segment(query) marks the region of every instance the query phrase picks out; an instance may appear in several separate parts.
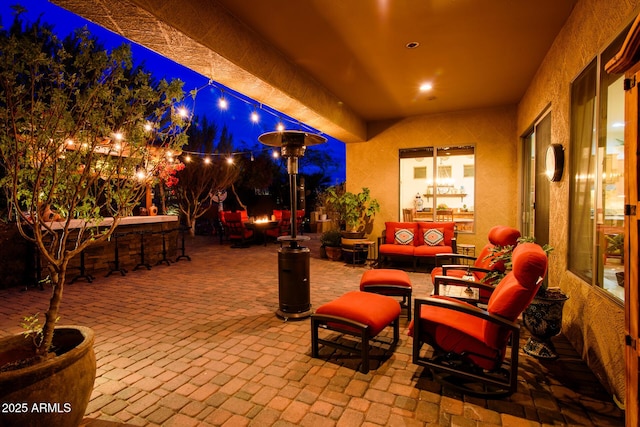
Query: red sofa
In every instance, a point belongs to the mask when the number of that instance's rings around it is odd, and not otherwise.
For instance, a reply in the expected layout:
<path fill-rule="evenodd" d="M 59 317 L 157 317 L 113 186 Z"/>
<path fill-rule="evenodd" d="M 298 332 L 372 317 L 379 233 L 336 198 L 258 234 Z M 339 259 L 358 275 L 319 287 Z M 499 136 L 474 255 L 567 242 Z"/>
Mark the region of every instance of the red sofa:
<path fill-rule="evenodd" d="M 378 251 L 378 267 L 382 267 L 384 263 L 393 259 L 411 260 L 414 270 L 421 259 L 430 259 L 435 260 L 436 254 L 445 253 L 457 253 L 456 238 L 457 233 L 454 222 L 386 222 L 384 232 L 379 240 Z"/>

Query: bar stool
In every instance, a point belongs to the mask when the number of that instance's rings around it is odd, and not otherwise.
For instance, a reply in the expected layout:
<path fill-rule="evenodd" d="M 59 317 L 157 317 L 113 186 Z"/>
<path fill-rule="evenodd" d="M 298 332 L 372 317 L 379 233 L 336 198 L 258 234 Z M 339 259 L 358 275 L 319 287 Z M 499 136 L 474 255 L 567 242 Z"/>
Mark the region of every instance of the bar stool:
<path fill-rule="evenodd" d="M 72 284 L 76 281 L 80 279 L 85 279 L 88 283 L 92 283 L 92 282 L 95 278 L 96 277 L 92 275 L 87 273 L 85 267 L 85 252 L 83 249 L 80 253 L 80 259 L 79 274 L 74 277 L 70 282 L 70 284 Z"/>
<path fill-rule="evenodd" d="M 181 250 L 181 255 L 178 256 L 175 261 L 176 262 L 183 258 L 188 260 L 191 261 L 191 260 L 190 256 L 185 254 L 185 233 L 189 228 L 185 226 L 181 226 L 178 228 L 173 230 L 178 230 L 181 236 L 181 245 L 179 249 Z"/>
<path fill-rule="evenodd" d="M 114 266 L 113 268 L 109 270 L 105 277 L 109 277 L 113 272 L 119 272 L 122 276 L 126 275 L 128 271 L 124 268 L 120 266 L 118 238 L 127 236 L 129 233 L 124 232 L 122 233 L 113 233 L 115 247 L 114 254 L 114 259 L 112 262 Z"/>
<path fill-rule="evenodd" d="M 133 232 L 140 235 L 140 262 L 133 268 L 133 272 L 134 271 L 141 267 L 146 267 L 148 271 L 152 268 L 150 264 L 145 261 L 145 259 L 144 238 L 145 234 L 152 234 L 152 232 L 150 231 L 136 231 L 138 232 Z"/>
<path fill-rule="evenodd" d="M 167 230 L 162 230 L 155 233 L 157 234 L 161 234 L 162 238 L 162 251 L 161 253 L 162 257 L 161 259 L 157 261 L 156 265 L 163 264 L 161 263 L 166 263 L 167 266 L 170 266 L 172 261 L 167 258 L 166 236 L 168 234 L 178 229 L 169 229 Z"/>

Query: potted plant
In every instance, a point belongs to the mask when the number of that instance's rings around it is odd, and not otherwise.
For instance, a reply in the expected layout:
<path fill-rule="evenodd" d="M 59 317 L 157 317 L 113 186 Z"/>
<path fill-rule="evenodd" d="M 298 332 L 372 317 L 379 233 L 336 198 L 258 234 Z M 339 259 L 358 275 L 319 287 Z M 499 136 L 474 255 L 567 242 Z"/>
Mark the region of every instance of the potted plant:
<path fill-rule="evenodd" d="M 108 52 L 85 31 L 79 31 L 62 41 L 53 34 L 52 27 L 40 22 L 24 24 L 18 12 L 11 27 L 0 31 L 0 50 L 4 59 L 0 62 L 0 156 L 3 172 L 0 184 L 7 197 L 12 219 L 20 234 L 32 244 L 39 255 L 51 286 L 51 297 L 41 325 L 38 316 L 25 317 L 25 339 L 21 336 L 4 338 L 0 343 L 0 387 L 4 402 L 18 402 L 22 407 L 1 415 L 3 426 L 54 425 L 73 426 L 81 422 L 92 390 L 96 367 L 93 349 L 93 333 L 89 328 L 57 326 L 69 261 L 91 245 L 110 238 L 123 216 L 131 213 L 154 178 L 157 165 L 165 150 L 178 151 L 185 141 L 184 130 L 187 124 L 176 112 L 176 103 L 183 98 L 182 82 L 156 82 L 141 68 L 133 68 L 130 50 L 127 44 Z M 33 405 L 42 402 L 59 402 L 60 408 L 33 416 Z M 106 215 L 114 218 L 103 224 Z"/>
<path fill-rule="evenodd" d="M 380 206 L 377 200 L 371 197 L 369 188 L 362 188 L 362 191 L 358 193 L 353 193 L 345 191 L 340 186 L 335 186 L 327 189 L 328 194 L 327 201 L 331 208 L 336 214 L 340 223 L 348 233 L 354 233 L 344 237 L 363 237 L 366 233 L 371 231 L 375 214 L 380 211 Z"/>
<path fill-rule="evenodd" d="M 558 287 L 548 287 L 548 281 L 545 277 L 538 292 L 531 303 L 523 312 L 523 323 L 531 335 L 523 349 L 528 354 L 538 358 L 553 359 L 558 357 L 550 338 L 560 334 L 562 325 L 562 314 L 564 303 L 568 300 L 568 296 Z M 494 256 L 493 262 L 503 262 L 506 268 L 505 272 L 493 271 L 485 276 L 483 283 L 498 283 L 511 268 L 512 253 L 515 246 L 495 246 L 490 253 Z M 517 243 L 530 242 L 535 243 L 535 238 L 529 236 L 519 238 Z M 543 249 L 548 256 L 553 251 L 553 247 L 545 243 Z"/>
<path fill-rule="evenodd" d="M 322 233 L 320 240 L 321 244 L 324 249 L 327 256 L 330 260 L 335 261 L 340 260 L 342 255 L 341 244 L 342 235 L 340 230 L 334 229 Z"/>

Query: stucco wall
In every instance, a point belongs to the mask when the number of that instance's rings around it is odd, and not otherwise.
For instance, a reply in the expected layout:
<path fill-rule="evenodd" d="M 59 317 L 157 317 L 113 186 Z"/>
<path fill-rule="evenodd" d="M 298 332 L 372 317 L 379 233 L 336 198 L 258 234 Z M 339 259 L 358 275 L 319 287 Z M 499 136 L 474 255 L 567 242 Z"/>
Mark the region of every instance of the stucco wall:
<path fill-rule="evenodd" d="M 399 149 L 428 146 L 440 147 L 471 144 L 475 145 L 476 165 L 475 201 L 476 223 L 475 234 L 459 234 L 458 242 L 475 244 L 478 249 L 484 246 L 489 228 L 498 224 L 517 226 L 517 163 L 516 110 L 514 106 L 499 108 L 432 115 L 409 117 L 396 122 L 374 123 L 370 128 L 371 139 L 366 142 L 346 144 L 347 169 L 346 183 L 349 191 L 359 191 L 363 187 L 370 187 L 372 195 L 381 203 L 381 211 L 375 218 L 373 236 L 377 238 L 384 227 L 384 221 L 398 221 L 399 203 Z"/>
<path fill-rule="evenodd" d="M 624 360 L 624 313 L 623 306 L 609 298 L 602 292 L 581 280 L 567 270 L 569 181 L 571 177 L 571 170 L 566 169 L 561 182 L 551 184 L 550 223 L 550 242 L 556 249 L 550 259 L 549 281 L 551 286 L 559 286 L 571 297 L 565 306 L 563 320 L 563 332 L 606 387 L 620 399 L 624 397 L 625 383 Z M 518 135 L 523 134 L 541 112 L 550 104 L 552 112 L 552 142 L 564 145 L 566 159 L 571 155 L 570 138 L 570 84 L 586 65 L 611 42 L 635 16 L 640 2 L 636 0 L 582 0 L 578 4 L 551 48 L 518 107 L 517 122 Z"/>

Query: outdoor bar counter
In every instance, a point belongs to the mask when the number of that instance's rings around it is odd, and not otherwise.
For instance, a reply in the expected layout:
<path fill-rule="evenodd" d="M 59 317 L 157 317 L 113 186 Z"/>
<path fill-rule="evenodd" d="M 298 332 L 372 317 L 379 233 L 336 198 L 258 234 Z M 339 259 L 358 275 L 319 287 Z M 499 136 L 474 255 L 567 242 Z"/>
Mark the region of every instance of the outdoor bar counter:
<path fill-rule="evenodd" d="M 160 264 L 168 265 L 175 260 L 179 254 L 182 242 L 178 216 L 170 215 L 158 215 L 154 216 L 133 216 L 121 218 L 119 224 L 110 239 L 104 242 L 94 244 L 85 250 L 83 256 L 79 256 L 74 259 L 67 274 L 69 281 L 93 279 L 98 280 L 108 274 L 131 274 L 134 269 L 148 269 Z M 105 218 L 100 226 L 110 226 L 113 222 L 113 218 Z M 80 227 L 80 220 L 74 225 L 75 220 L 71 220 L 71 227 Z"/>

